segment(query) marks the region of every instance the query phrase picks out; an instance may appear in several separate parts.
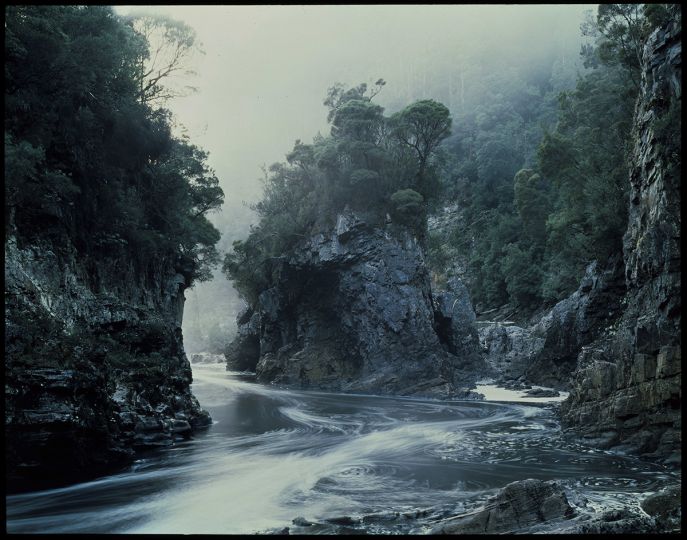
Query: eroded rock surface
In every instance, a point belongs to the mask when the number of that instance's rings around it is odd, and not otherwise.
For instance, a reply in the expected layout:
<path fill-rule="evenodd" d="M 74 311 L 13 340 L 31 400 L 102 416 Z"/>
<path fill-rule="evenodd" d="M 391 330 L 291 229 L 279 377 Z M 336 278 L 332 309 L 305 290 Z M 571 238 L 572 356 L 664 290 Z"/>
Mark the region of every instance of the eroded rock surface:
<path fill-rule="evenodd" d="M 482 508 L 468 514 L 454 518 L 438 526 L 430 532 L 434 534 L 485 534 L 508 533 L 530 528 L 536 524 L 572 518 L 576 513 L 570 504 L 562 487 L 557 483 L 531 479 L 510 483 L 496 495 L 488 500 Z"/>
<path fill-rule="evenodd" d="M 642 79 L 634 126 L 635 145 L 631 161 L 630 176 L 631 183 L 629 225 L 624 240 L 624 256 L 627 293 L 624 299 L 625 311 L 613 330 L 581 353 L 573 380 L 570 396 L 562 408 L 564 426 L 571 432 L 590 442 L 603 446 L 618 446 L 627 450 L 677 463 L 681 455 L 681 299 L 680 250 L 680 156 L 675 153 L 675 143 L 664 127 L 678 123 L 681 98 L 681 22 L 679 18 L 651 35 L 644 49 Z"/>
<path fill-rule="evenodd" d="M 258 380 L 299 387 L 382 394 L 421 395 L 444 397 L 464 393 L 476 377 L 473 364 L 478 361 L 476 335 L 472 326 L 467 291 L 454 284 L 454 288 L 433 299 L 422 250 L 416 239 L 405 231 L 391 231 L 370 226 L 353 213 L 341 214 L 333 230 L 313 236 L 297 247 L 290 256 L 272 260 L 273 286 L 260 293 L 258 302 L 239 319 L 239 336 L 227 350 L 228 366 L 255 365 Z M 441 340 L 435 328 L 435 308 L 442 318 Z"/>
<path fill-rule="evenodd" d="M 496 374 L 500 382 L 520 379 L 536 384 L 562 389 L 568 389 L 571 373 L 577 366 L 577 357 L 582 347 L 589 344 L 600 335 L 621 313 L 621 300 L 625 287 L 622 274 L 623 266 L 617 258 L 604 269 L 600 269 L 595 261 L 589 265 L 578 289 L 569 297 L 559 302 L 535 324 L 527 328 L 497 322 L 479 325 L 479 339 L 488 363 Z"/>
<path fill-rule="evenodd" d="M 97 261 L 80 258 L 70 244 L 45 241 L 20 245 L 12 235 L 5 243 L 5 432 L 7 477 L 10 490 L 85 479 L 132 460 L 136 450 L 164 446 L 190 435 L 194 429 L 209 423 L 209 415 L 202 410 L 189 388 L 193 377 L 184 351 L 181 332 L 185 279 L 171 264 L 161 264 L 154 272 L 140 274 L 130 259 L 113 257 Z"/>

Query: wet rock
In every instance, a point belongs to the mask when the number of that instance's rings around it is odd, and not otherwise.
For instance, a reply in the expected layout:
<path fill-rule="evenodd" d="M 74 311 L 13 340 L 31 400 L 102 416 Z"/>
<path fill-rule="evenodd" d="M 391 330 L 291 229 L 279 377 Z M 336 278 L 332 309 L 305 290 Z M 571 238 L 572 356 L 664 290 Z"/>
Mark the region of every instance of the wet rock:
<path fill-rule="evenodd" d="M 682 504 L 681 493 L 681 485 L 675 485 L 664 489 L 657 493 L 649 496 L 641 502 L 641 508 L 649 515 L 655 518 L 662 523 L 668 525 L 676 524 L 679 525 L 681 516 L 681 508 Z"/>
<path fill-rule="evenodd" d="M 190 392 L 191 368 L 183 349 L 181 319 L 186 281 L 170 261 L 160 260 L 158 266 L 143 277 L 130 259 L 112 261 L 84 257 L 56 227 L 51 239 L 19 239 L 11 235 L 5 243 L 5 389 L 5 427 L 7 480 L 9 491 L 39 488 L 84 480 L 130 463 L 139 448 L 171 444 L 178 435 L 209 419 Z M 176 412 L 185 413 L 187 425 L 173 427 Z"/>
<path fill-rule="evenodd" d="M 611 330 L 579 355 L 577 371 L 573 374 L 570 397 L 562 405 L 562 424 L 568 432 L 585 440 L 599 440 L 608 446 L 617 446 L 625 451 L 675 463 L 682 447 L 678 427 L 681 423 L 681 363 L 680 178 L 675 169 L 675 157 L 670 147 L 674 142 L 670 136 L 663 135 L 660 126 L 668 124 L 681 97 L 681 19 L 676 16 L 650 36 L 643 51 L 640 93 L 635 113 L 633 132 L 634 146 L 630 166 L 630 205 L 627 231 L 624 237 L 624 269 L 627 291 L 623 299 L 624 311 Z M 613 432 L 614 437 L 601 436 Z"/>
<path fill-rule="evenodd" d="M 341 516 L 339 517 L 327 518 L 325 522 L 337 525 L 347 526 L 351 526 L 356 525 L 360 523 L 359 519 L 352 518 L 351 516 Z"/>
<path fill-rule="evenodd" d="M 282 385 L 352 392 L 446 397 L 452 395 L 457 383 L 467 387 L 477 376 L 473 364 L 480 361 L 474 350 L 476 343 L 466 290 L 456 283 L 451 297 L 445 296 L 437 300 L 451 331 L 443 336 L 451 343 L 442 345 L 435 329 L 435 310 L 428 272 L 419 241 L 404 230 L 371 226 L 354 213 L 343 212 L 331 230 L 310 237 L 294 248 L 289 256 L 270 259 L 272 285 L 261 293 L 250 317 L 247 312 L 241 314 L 239 333 L 227 352 L 228 365 L 232 370 L 240 360 L 254 362 L 258 380 Z"/>
<path fill-rule="evenodd" d="M 172 431 L 177 434 L 182 434 L 191 433 L 192 429 L 191 425 L 185 420 L 180 420 L 176 419 L 178 420 L 174 420 Z"/>
<path fill-rule="evenodd" d="M 558 391 L 551 389 L 538 388 L 534 388 L 525 392 L 528 396 L 535 397 L 557 397 L 561 395 Z"/>
<path fill-rule="evenodd" d="M 314 523 L 307 520 L 303 517 L 299 516 L 299 517 L 293 519 L 292 522 L 295 525 L 305 527 L 309 527 L 315 525 Z"/>
<path fill-rule="evenodd" d="M 562 487 L 558 483 L 530 479 L 510 483 L 495 496 L 487 500 L 483 507 L 469 514 L 459 516 L 432 529 L 431 534 L 507 533 L 529 528 L 533 525 L 554 520 L 566 520 L 572 518 L 575 514 Z"/>
<path fill-rule="evenodd" d="M 612 534 L 616 535 L 637 534 L 649 534 L 665 532 L 654 520 L 645 515 L 641 515 L 639 512 L 625 508 L 626 509 L 615 509 L 607 510 L 598 515 L 586 516 L 586 520 L 581 520 L 577 523 L 551 531 L 560 534 Z"/>

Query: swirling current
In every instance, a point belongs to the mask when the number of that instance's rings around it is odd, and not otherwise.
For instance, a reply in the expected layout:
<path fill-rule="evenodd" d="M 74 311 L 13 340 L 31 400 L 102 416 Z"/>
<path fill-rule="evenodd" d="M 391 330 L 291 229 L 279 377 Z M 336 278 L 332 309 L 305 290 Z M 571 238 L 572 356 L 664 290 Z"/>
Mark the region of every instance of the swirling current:
<path fill-rule="evenodd" d="M 188 441 L 148 454 L 120 473 L 66 487 L 6 496 L 7 531 L 11 533 L 243 533 L 279 532 L 300 522 L 317 524 L 297 531 L 319 533 L 358 532 L 381 533 L 427 533 L 437 521 L 482 501 L 510 482 L 527 478 L 559 481 L 584 495 L 591 504 L 609 508 L 636 505 L 640 497 L 679 480 L 677 473 L 638 459 L 589 448 L 565 440 L 561 435 L 553 406 L 476 401 L 447 401 L 286 390 L 254 383 L 250 375 L 226 372 L 223 365 L 195 365 L 193 391 L 214 419 L 213 426 Z"/>

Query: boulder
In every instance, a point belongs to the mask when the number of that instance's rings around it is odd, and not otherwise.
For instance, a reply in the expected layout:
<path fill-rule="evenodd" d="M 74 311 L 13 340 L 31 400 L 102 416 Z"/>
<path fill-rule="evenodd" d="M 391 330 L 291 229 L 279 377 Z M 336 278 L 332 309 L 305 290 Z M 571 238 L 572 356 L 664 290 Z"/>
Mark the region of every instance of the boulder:
<path fill-rule="evenodd" d="M 563 489 L 557 482 L 547 482 L 531 479 L 510 483 L 496 495 L 487 500 L 484 506 L 473 512 L 452 518 L 432 530 L 430 534 L 492 534 L 517 532 L 533 525 L 556 520 L 568 520 L 576 514 L 569 502 Z"/>

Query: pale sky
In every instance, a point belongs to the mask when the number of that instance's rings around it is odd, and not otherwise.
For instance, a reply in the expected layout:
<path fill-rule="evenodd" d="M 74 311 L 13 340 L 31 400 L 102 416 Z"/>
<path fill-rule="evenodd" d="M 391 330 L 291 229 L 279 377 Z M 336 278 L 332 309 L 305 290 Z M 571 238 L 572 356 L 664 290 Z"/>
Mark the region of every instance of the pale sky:
<path fill-rule="evenodd" d="M 190 6 L 116 7 L 121 14 L 142 10 L 169 16 L 193 27 L 205 52 L 194 67 L 198 75 L 188 83 L 198 88 L 197 93 L 167 103 L 193 143 L 210 152 L 209 165 L 215 170 L 225 192 L 223 212 L 209 216 L 223 235 L 218 247 L 222 252 L 231 248 L 231 241 L 247 237 L 249 225 L 257 219 L 244 202 L 256 202 L 262 193 L 261 166 L 283 160 L 297 138 L 307 143 L 319 132 L 329 134 L 323 102 L 328 88 L 338 81 L 351 86 L 384 78 L 388 84 L 374 100 L 391 112 L 418 99 L 443 99 L 427 92 L 442 90 L 453 96 L 464 65 L 480 67 L 483 74 L 508 69 L 513 60 L 534 65 L 551 50 L 565 51 L 566 62 L 575 62 L 578 56 L 582 15 L 592 5 L 421 5 L 269 6 Z M 197 284 L 188 292 L 183 334 L 188 335 L 193 321 L 207 329 L 215 323 L 232 326 L 241 302 L 219 269 L 211 282 Z M 486 81 L 472 79 L 464 83 L 480 98 Z"/>
<path fill-rule="evenodd" d="M 290 6 L 267 5 L 263 6 L 117 6 L 119 14 L 142 10 L 164 14 L 183 21 L 194 28 L 206 54 L 199 57 L 193 84 L 199 88 L 196 94 L 174 100 L 169 106 L 187 129 L 192 141 L 210 152 L 210 164 L 216 171 L 226 193 L 227 211 L 240 205 L 241 200 L 255 200 L 260 194 L 261 166 L 282 160 L 297 138 L 309 143 L 318 132 L 327 133 L 326 110 L 322 103 L 328 87 L 338 81 L 351 85 L 385 79 L 388 84 L 375 101 L 386 106 L 392 101 L 425 98 L 416 87 L 428 68 L 428 59 L 435 63 L 439 57 L 447 65 L 459 65 L 461 56 L 471 54 L 471 48 L 493 51 L 491 55 L 534 54 L 549 43 L 578 39 L 582 13 L 593 6 L 565 5 L 409 5 Z"/>

